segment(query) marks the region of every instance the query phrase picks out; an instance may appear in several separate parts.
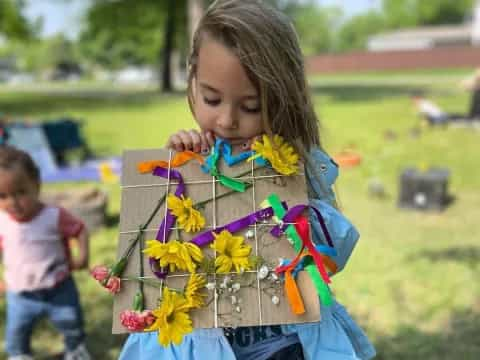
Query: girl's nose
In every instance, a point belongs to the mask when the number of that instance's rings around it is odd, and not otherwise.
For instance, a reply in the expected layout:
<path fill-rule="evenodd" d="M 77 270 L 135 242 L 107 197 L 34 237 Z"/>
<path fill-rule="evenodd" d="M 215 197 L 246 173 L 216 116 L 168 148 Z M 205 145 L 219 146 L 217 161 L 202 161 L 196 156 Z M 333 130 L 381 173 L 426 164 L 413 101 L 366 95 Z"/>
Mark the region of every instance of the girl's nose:
<path fill-rule="evenodd" d="M 217 123 L 219 127 L 226 129 L 235 129 L 238 127 L 238 123 L 236 117 L 235 111 L 232 109 L 224 109 L 226 110 L 222 112 L 218 118 Z"/>

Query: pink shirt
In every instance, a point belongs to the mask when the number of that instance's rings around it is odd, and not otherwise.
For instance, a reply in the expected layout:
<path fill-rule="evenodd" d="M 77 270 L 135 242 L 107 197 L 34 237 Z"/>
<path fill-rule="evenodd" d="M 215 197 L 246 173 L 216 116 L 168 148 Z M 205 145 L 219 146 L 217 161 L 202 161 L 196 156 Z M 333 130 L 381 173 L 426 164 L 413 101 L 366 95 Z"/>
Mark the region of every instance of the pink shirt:
<path fill-rule="evenodd" d="M 4 275 L 7 289 L 11 291 L 31 291 L 40 289 L 51 288 L 66 278 L 70 272 L 68 239 L 77 236 L 82 230 L 84 226 L 83 222 L 73 216 L 64 209 L 59 207 L 45 205 L 34 218 L 24 222 L 19 222 L 5 212 L 0 211 L 0 239 L 3 249 Z"/>

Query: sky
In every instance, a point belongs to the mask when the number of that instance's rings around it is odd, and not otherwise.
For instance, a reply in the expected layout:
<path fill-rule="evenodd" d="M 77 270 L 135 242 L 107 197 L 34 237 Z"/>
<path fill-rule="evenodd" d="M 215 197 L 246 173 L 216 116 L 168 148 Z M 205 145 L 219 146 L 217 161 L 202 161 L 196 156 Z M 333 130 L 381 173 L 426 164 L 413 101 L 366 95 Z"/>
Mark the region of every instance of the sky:
<path fill-rule="evenodd" d="M 80 29 L 82 15 L 90 2 L 89 0 L 28 0 L 25 13 L 28 18 L 33 19 L 42 16 L 44 21 L 42 36 L 49 36 L 59 32 L 64 32 L 67 36 L 71 38 L 76 36 Z M 316 0 L 321 6 L 338 6 L 342 8 L 346 18 L 359 13 L 364 12 L 371 8 L 379 8 L 381 0 Z"/>

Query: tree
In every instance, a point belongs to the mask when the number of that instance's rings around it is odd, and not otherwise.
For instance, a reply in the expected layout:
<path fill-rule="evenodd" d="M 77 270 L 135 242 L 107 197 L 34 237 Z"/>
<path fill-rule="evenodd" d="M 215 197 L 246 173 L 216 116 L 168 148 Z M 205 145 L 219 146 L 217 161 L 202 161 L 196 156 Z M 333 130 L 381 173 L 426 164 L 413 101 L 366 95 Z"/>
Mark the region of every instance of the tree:
<path fill-rule="evenodd" d="M 457 0 L 453 1 L 449 0 L 438 0 L 434 1 L 422 0 L 418 0 L 417 7 L 419 15 L 419 23 L 426 25 L 453 24 L 457 24 L 463 22 L 470 13 L 473 7 L 473 0 Z"/>
<path fill-rule="evenodd" d="M 367 41 L 370 36 L 386 28 L 386 22 L 384 17 L 381 13 L 372 10 L 366 13 L 357 15 L 348 20 L 340 29 L 338 35 L 338 42 L 335 48 L 340 51 L 364 49 Z"/>
<path fill-rule="evenodd" d="M 471 11 L 473 4 L 473 0 L 437 0 L 433 1 L 429 0 L 383 0 L 382 5 L 383 12 L 385 15 L 387 24 L 389 28 L 399 28 L 422 25 L 457 24 L 463 22 Z"/>
<path fill-rule="evenodd" d="M 335 7 L 321 7 L 312 3 L 297 7 L 292 14 L 294 24 L 299 37 L 299 42 L 305 56 L 331 51 L 333 49 L 335 40 L 335 32 L 341 17 L 342 13 L 340 9 Z"/>
<path fill-rule="evenodd" d="M 22 40 L 29 39 L 33 34 L 32 29 L 22 12 L 24 5 L 24 1 L 18 0 L 0 0 L 0 34 L 8 38 L 18 39 Z"/>
<path fill-rule="evenodd" d="M 152 0 L 118 0 L 114 1 L 96 0 L 87 12 L 85 19 L 85 27 L 80 36 L 81 47 L 85 56 L 104 67 L 116 69 L 129 65 L 151 65 L 162 66 L 162 90 L 171 91 L 170 70 L 169 64 L 172 50 L 185 48 L 188 41 L 186 34 L 186 0 L 170 0 L 166 1 Z"/>

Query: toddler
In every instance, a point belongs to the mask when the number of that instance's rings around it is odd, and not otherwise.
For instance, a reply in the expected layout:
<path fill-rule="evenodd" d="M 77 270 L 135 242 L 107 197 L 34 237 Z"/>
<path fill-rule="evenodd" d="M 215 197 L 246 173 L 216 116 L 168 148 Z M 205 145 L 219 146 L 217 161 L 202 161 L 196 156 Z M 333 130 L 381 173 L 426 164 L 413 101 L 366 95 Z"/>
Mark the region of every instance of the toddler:
<path fill-rule="evenodd" d="M 9 360 L 27 360 L 32 359 L 30 344 L 33 328 L 40 317 L 46 316 L 65 337 L 65 360 L 89 360 L 90 356 L 84 344 L 85 337 L 82 313 L 77 289 L 71 274 L 71 270 L 84 269 L 88 267 L 88 233 L 83 223 L 62 208 L 43 204 L 39 198 L 40 188 L 40 178 L 38 169 L 28 154 L 9 146 L 0 146 L 0 239 L 2 246 L 7 307 L 6 311 L 5 348 Z M 73 259 L 70 255 L 68 243 L 71 238 L 76 238 L 79 245 L 79 255 Z"/>

